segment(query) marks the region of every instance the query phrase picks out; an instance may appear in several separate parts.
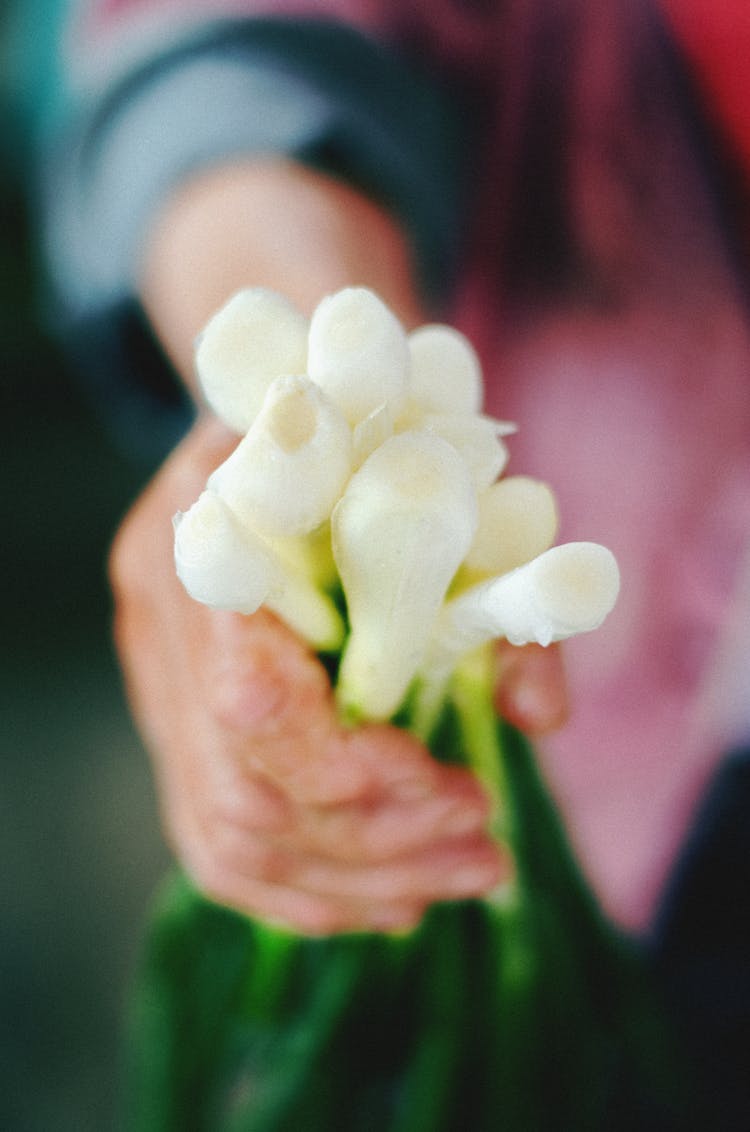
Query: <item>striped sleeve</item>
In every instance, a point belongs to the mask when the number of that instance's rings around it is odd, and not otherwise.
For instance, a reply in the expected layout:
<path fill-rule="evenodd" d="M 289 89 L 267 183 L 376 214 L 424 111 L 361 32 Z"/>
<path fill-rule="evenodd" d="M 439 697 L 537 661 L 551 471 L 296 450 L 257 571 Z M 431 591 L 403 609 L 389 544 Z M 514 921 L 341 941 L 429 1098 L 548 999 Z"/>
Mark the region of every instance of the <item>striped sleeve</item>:
<path fill-rule="evenodd" d="M 135 289 L 144 238 L 152 215 L 172 189 L 192 173 L 237 156 L 282 154 L 350 181 L 391 209 L 411 235 L 426 290 L 435 289 L 450 276 L 461 226 L 463 147 L 460 112 L 435 76 L 406 61 L 397 48 L 371 29 L 330 18 L 303 18 L 296 13 L 236 17 L 226 8 L 200 20 L 189 3 L 166 33 L 162 23 L 169 4 L 112 3 L 69 5 L 67 31 L 59 34 L 64 54 L 37 105 L 41 147 L 40 198 L 52 314 L 109 410 L 128 431 L 143 434 L 143 412 L 168 410 L 161 423 L 147 425 L 168 431 L 158 442 L 163 451 L 185 426 L 185 404 L 145 324 Z M 124 16 L 141 8 L 145 22 L 129 25 Z M 100 43 L 101 51 L 85 51 L 85 44 Z M 120 43 L 117 61 L 107 59 Z"/>

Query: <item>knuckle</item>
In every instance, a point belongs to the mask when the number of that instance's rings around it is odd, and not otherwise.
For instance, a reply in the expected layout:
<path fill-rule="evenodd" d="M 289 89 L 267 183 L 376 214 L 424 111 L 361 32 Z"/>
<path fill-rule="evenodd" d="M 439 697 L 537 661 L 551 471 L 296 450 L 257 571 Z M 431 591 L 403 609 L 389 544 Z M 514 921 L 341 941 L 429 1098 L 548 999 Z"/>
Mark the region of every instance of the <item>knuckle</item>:
<path fill-rule="evenodd" d="M 181 855 L 184 864 L 199 889 L 211 899 L 226 901 L 231 893 L 236 893 L 238 886 L 251 888 L 258 885 L 282 886 L 290 880 L 293 872 L 288 854 L 279 848 L 244 834 L 240 835 L 236 829 L 219 825 L 208 831 L 201 843 L 194 845 Z"/>
<path fill-rule="evenodd" d="M 227 825 L 234 824 L 251 833 L 266 834 L 282 832 L 290 828 L 290 816 L 289 809 L 279 791 L 268 784 L 248 780 L 238 775 L 235 780 L 220 784 L 212 801 L 212 812 L 214 820 L 218 823 Z"/>
<path fill-rule="evenodd" d="M 379 841 L 376 821 L 371 806 L 355 804 L 329 807 L 311 807 L 305 831 L 315 850 L 335 860 L 350 863 L 362 863 L 368 861 L 377 851 Z"/>
<path fill-rule="evenodd" d="M 318 719 L 330 696 L 330 687 L 323 666 L 296 641 L 290 642 L 280 630 L 279 624 L 260 611 L 249 617 L 232 614 L 216 615 L 213 619 L 210 668 L 207 691 L 216 720 L 230 731 L 254 733 L 272 740 L 287 734 L 300 737 L 308 731 L 311 721 Z"/>
<path fill-rule="evenodd" d="M 308 760 L 299 760 L 297 765 L 289 768 L 284 776 L 285 787 L 290 797 L 299 805 L 305 807 L 327 809 L 352 806 L 365 801 L 371 793 L 372 781 L 367 769 L 355 763 L 348 764 L 332 759 L 327 762 L 321 761 L 319 767 L 311 766 Z M 347 815 L 342 812 L 342 822 L 347 822 Z"/>
<path fill-rule="evenodd" d="M 265 666 L 252 657 L 246 657 L 232 663 L 224 661 L 209 686 L 212 713 L 217 722 L 229 731 L 243 733 L 253 733 L 266 727 L 285 713 L 291 692 L 281 672 L 273 665 Z"/>

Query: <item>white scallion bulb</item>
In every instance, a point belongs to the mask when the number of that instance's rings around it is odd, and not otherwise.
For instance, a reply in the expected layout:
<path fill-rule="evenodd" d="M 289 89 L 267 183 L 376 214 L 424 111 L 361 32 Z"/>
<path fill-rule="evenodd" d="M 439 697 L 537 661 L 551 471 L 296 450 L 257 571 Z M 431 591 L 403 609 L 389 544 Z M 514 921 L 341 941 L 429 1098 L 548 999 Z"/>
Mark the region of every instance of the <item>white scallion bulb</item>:
<path fill-rule="evenodd" d="M 236 293 L 211 319 L 198 339 L 195 358 L 197 374 L 207 402 L 224 423 L 240 434 L 247 432 L 260 409 L 269 386 L 278 376 L 304 373 L 306 369 L 308 321 L 286 298 L 265 288 L 249 288 Z"/>
<path fill-rule="evenodd" d="M 424 412 L 460 414 L 475 414 L 481 411 L 483 395 L 481 366 L 477 354 L 468 339 L 454 328 L 441 324 L 427 324 L 413 331 L 408 338 L 410 361 L 409 396 Z"/>
<path fill-rule="evenodd" d="M 332 601 L 305 576 L 284 563 L 263 540 L 244 525 L 221 498 L 207 489 L 188 511 L 174 516 L 176 573 L 190 596 L 211 608 L 252 615 L 263 604 L 273 611 L 314 648 L 325 650 L 340 648 L 345 627 Z"/>
<path fill-rule="evenodd" d="M 506 466 L 509 456 L 508 450 L 502 438 L 515 430 L 515 426 L 483 415 L 459 415 L 428 413 L 419 415 L 412 427 L 425 430 L 441 437 L 453 446 L 466 462 L 477 492 L 483 492 L 496 480 Z"/>
<path fill-rule="evenodd" d="M 463 565 L 467 574 L 485 577 L 507 573 L 536 557 L 552 546 L 558 528 L 558 515 L 555 497 L 548 485 L 531 477 L 519 475 L 500 479 L 479 496 L 479 520 L 475 537 Z"/>
<path fill-rule="evenodd" d="M 275 583 L 277 572 L 276 560 L 260 539 L 244 528 L 232 511 L 213 491 L 203 492 L 188 511 L 177 515 L 174 520 L 175 539 L 174 544 L 176 571 L 187 592 L 196 600 L 213 608 L 234 611 L 247 614 L 255 612 L 265 600 Z"/>
<path fill-rule="evenodd" d="M 313 584 L 308 577 L 285 568 L 277 577 L 276 585 L 265 601 L 265 606 L 280 617 L 286 624 L 313 648 L 319 651 L 335 651 L 340 649 L 344 639 L 345 629 L 343 621 L 333 601 Z"/>
<path fill-rule="evenodd" d="M 619 571 L 615 557 L 606 547 L 590 542 L 573 542 L 550 548 L 531 561 L 504 575 L 479 583 L 445 604 L 436 625 L 425 666 L 427 679 L 445 679 L 463 654 L 495 638 L 504 637 L 515 646 L 535 642 L 544 646 L 599 627 L 615 605 L 620 585 Z"/>
<path fill-rule="evenodd" d="M 380 406 L 362 420 L 357 423 L 353 430 L 353 468 L 358 469 L 368 457 L 394 433 L 394 426 L 393 413 L 388 403 Z"/>
<path fill-rule="evenodd" d="M 310 324 L 308 347 L 308 374 L 340 409 L 352 427 L 386 402 L 400 402 L 405 395 L 408 365 L 408 351 L 405 331 L 395 316 L 379 297 L 367 288 L 351 286 L 323 299 L 314 312 Z"/>
<path fill-rule="evenodd" d="M 285 536 L 306 534 L 326 520 L 342 492 L 351 471 L 351 432 L 341 413 L 312 381 L 304 377 L 281 377 L 272 382 L 258 415 L 249 431 L 229 457 L 209 478 L 209 488 L 221 495 L 246 524 L 266 535 Z"/>
<path fill-rule="evenodd" d="M 448 443 L 431 434 L 406 432 L 389 439 L 370 456 L 352 478 L 332 517 L 333 552 L 345 593 L 351 629 L 339 672 L 338 693 L 343 709 L 354 716 L 385 720 L 397 710 L 420 664 L 439 609 L 452 578 L 472 540 L 476 522 L 476 498 L 464 461 Z"/>

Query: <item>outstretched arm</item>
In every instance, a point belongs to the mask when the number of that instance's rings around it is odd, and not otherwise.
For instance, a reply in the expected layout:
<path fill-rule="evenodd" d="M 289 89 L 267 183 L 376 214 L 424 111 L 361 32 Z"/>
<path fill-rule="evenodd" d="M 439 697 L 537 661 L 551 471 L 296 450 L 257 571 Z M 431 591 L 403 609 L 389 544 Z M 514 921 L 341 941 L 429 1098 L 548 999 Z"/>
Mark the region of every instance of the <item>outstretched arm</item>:
<path fill-rule="evenodd" d="M 171 516 L 195 500 L 209 474 L 237 441 L 204 409 L 194 429 L 177 449 L 127 518 L 113 548 L 112 573 L 117 605 L 117 639 L 135 711 L 155 761 L 166 825 L 176 852 L 198 884 L 219 901 L 310 934 L 357 929 L 391 930 L 416 924 L 430 901 L 481 895 L 508 875 L 512 863 L 486 835 L 487 801 L 469 772 L 438 764 L 415 739 L 389 726 L 343 729 L 337 720 L 325 669 L 289 630 L 264 610 L 251 617 L 213 612 L 189 599 L 174 575 Z M 414 287 L 407 243 L 386 213 L 352 189 L 287 162 L 228 165 L 191 182 L 167 205 L 152 233 L 143 273 L 142 299 L 156 331 L 198 400 L 192 374 L 192 340 L 211 313 L 242 285 L 264 285 L 280 290 L 309 312 L 324 294 L 352 283 L 374 287 L 409 326 L 424 319 Z M 546 727 L 559 710 L 559 684 L 539 657 L 529 682 L 524 688 L 523 661 L 507 685 L 520 704 L 526 726 Z"/>

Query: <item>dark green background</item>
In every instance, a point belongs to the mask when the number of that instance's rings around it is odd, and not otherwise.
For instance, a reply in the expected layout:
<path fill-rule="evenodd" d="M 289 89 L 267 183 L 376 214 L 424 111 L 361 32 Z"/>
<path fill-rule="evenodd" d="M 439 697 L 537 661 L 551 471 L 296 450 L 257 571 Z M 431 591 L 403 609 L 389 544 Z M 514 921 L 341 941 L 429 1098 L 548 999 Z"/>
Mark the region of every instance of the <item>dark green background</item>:
<path fill-rule="evenodd" d="M 105 575 L 108 544 L 120 517 L 152 469 L 131 465 L 110 443 L 35 317 L 33 261 L 24 198 L 17 185 L 6 115 L 0 102 L 0 129 L 5 143 L 0 168 L 0 420 L 2 467 L 0 514 L 2 565 L 0 645 L 0 1128 L 9 1132 L 103 1132 L 114 1127 L 122 1008 L 149 898 L 165 864 L 148 762 L 129 721 L 110 641 L 110 605 Z"/>

